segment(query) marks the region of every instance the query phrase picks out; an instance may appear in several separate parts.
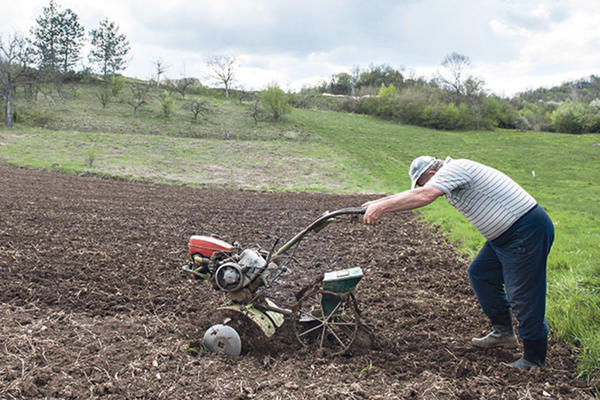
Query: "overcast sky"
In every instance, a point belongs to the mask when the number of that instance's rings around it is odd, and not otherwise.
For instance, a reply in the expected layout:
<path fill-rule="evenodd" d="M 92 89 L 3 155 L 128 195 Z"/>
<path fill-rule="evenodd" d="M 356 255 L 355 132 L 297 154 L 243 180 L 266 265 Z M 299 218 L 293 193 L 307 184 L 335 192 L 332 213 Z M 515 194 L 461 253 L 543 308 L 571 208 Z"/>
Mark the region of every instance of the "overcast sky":
<path fill-rule="evenodd" d="M 288 90 L 296 90 L 305 85 L 313 85 L 340 72 L 350 72 L 353 67 L 365 69 L 372 65 L 386 64 L 407 74 L 431 78 L 446 55 L 455 51 L 470 57 L 472 64 L 471 73 L 485 80 L 487 89 L 500 95 L 509 96 L 528 89 L 558 85 L 565 81 L 600 73 L 600 0 L 293 0 L 190 0 L 55 0 L 61 9 L 72 8 L 88 32 L 97 27 L 102 18 L 116 22 L 131 44 L 130 60 L 124 75 L 147 79 L 154 75 L 154 62 L 160 58 L 168 67 L 166 77 L 193 76 L 209 84 L 206 61 L 210 56 L 224 54 L 237 56 L 236 87 L 260 90 L 273 82 Z M 0 11 L 0 32 L 4 37 L 16 31 L 27 34 L 49 0 L 5 0 Z"/>

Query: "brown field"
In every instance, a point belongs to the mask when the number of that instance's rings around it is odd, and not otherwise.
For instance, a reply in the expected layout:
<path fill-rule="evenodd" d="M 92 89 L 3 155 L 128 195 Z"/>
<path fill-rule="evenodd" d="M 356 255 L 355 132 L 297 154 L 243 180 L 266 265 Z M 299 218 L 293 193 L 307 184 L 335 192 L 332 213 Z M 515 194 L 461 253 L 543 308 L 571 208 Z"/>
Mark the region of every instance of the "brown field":
<path fill-rule="evenodd" d="M 198 351 L 204 331 L 222 318 L 216 308 L 227 300 L 207 283 L 188 280 L 179 267 L 187 261 L 187 240 L 191 234 L 219 234 L 223 240 L 270 248 L 277 236 L 286 240 L 325 211 L 359 205 L 370 197 L 361 196 L 193 189 L 66 176 L 30 170 L 0 168 L 0 399 L 62 398 L 171 399 L 497 399 L 593 398 L 591 385 L 576 379 L 576 359 L 567 345 L 550 340 L 548 368 L 536 371 L 516 371 L 500 364 L 518 358 L 520 350 L 475 350 L 469 340 L 489 328 L 469 286 L 466 270 L 468 261 L 459 258 L 444 237 L 409 213 L 399 213 L 374 227 L 361 224 L 336 224 L 304 240 L 297 254 L 301 265 L 282 278 L 273 295 L 284 300 L 289 292 L 329 270 L 360 266 L 366 274 L 355 292 L 365 321 L 372 333 L 371 341 L 361 341 L 345 356 L 325 357 L 305 350 L 294 339 L 287 324 L 271 339 L 246 340 L 242 356 L 232 358 Z"/>

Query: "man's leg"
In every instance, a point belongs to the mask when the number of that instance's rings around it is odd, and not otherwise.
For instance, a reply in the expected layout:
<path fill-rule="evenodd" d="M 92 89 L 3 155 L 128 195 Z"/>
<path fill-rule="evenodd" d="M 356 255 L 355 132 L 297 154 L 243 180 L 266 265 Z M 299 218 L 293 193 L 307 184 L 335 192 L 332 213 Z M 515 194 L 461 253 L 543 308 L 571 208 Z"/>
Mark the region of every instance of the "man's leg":
<path fill-rule="evenodd" d="M 547 257 L 553 241 L 554 235 L 553 225 L 544 210 L 540 208 L 534 212 L 530 213 L 514 232 L 515 239 L 503 246 L 498 247 L 494 246 L 497 254 L 503 265 L 503 276 L 509 301 L 513 311 L 519 323 L 519 333 L 524 343 L 524 356 L 512 365 L 518 367 L 543 366 L 545 362 L 547 349 L 547 336 L 549 329 L 545 319 L 546 281 L 546 271 Z"/>
<path fill-rule="evenodd" d="M 514 332 L 512 321 L 512 317 L 504 288 L 504 284 L 502 266 L 493 249 L 492 243 L 486 242 L 477 256 L 470 265 L 468 269 L 469 276 L 472 287 L 484 312 L 488 317 L 492 323 L 493 331 L 487 335 L 481 338 L 473 338 L 472 343 L 476 346 L 485 348 L 498 347 L 516 347 L 518 342 Z"/>

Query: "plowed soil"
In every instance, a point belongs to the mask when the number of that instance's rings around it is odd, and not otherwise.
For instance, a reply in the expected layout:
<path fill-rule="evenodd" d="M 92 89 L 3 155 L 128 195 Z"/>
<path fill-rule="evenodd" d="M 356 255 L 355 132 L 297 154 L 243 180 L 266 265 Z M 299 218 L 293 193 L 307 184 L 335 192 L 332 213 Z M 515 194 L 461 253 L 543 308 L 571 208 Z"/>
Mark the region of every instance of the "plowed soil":
<path fill-rule="evenodd" d="M 284 293 L 313 280 L 325 271 L 360 266 L 366 275 L 355 290 L 364 320 L 371 330 L 371 341 L 364 338 L 345 356 L 327 357 L 307 351 L 294 341 L 287 323 L 272 339 L 245 340 L 242 356 L 230 357 L 202 352 L 200 344 L 204 331 L 221 317 L 215 309 L 227 299 L 205 282 L 191 281 L 179 269 L 187 260 L 187 242 L 191 234 L 219 234 L 223 240 L 270 249 L 276 237 L 287 240 L 327 210 L 356 206 L 373 197 L 182 188 L 58 175 L 45 172 L 0 168 L 0 399 L 26 398 L 202 399 L 443 399 L 592 398 L 593 386 L 576 378 L 575 356 L 567 346 L 550 339 L 548 368 L 535 371 L 515 371 L 501 364 L 520 357 L 520 350 L 474 350 L 469 339 L 485 332 L 489 328 L 469 285 L 466 271 L 468 260 L 460 259 L 442 235 L 420 221 L 415 213 L 397 213 L 374 227 L 358 223 L 338 223 L 304 240 L 297 253 L 301 266 L 280 278 L 275 295 L 285 299 Z"/>

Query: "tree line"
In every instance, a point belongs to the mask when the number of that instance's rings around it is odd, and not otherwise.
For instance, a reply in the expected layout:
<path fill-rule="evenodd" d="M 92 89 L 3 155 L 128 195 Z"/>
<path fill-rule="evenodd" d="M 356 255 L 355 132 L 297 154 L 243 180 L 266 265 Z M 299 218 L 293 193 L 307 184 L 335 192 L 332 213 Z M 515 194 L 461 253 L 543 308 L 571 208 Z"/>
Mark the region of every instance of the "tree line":
<path fill-rule="evenodd" d="M 498 128 L 576 133 L 587 133 L 600 132 L 600 77 L 592 76 L 588 78 L 566 83 L 556 88 L 522 92 L 510 98 L 499 97 L 488 92 L 482 79 L 469 73 L 471 62 L 467 56 L 455 52 L 446 56 L 441 63 L 441 70 L 430 80 L 405 74 L 388 65 L 372 65 L 363 70 L 355 66 L 351 72 L 343 72 L 332 76 L 330 81 L 302 89 L 299 93 L 291 95 L 292 104 L 297 107 L 313 107 L 331 110 L 367 114 L 403 123 L 445 130 L 466 129 L 491 129 Z"/>

